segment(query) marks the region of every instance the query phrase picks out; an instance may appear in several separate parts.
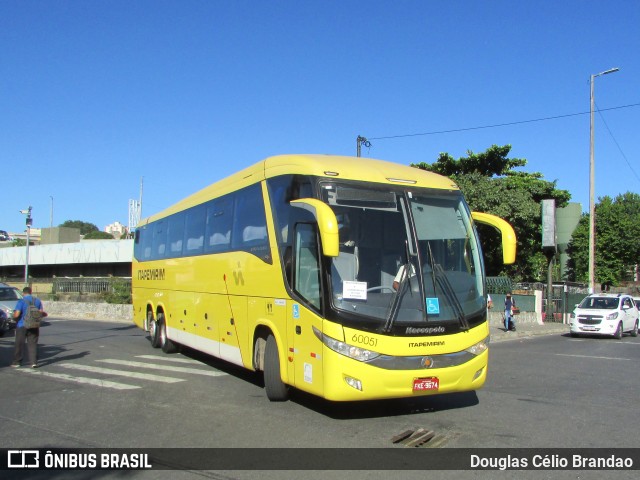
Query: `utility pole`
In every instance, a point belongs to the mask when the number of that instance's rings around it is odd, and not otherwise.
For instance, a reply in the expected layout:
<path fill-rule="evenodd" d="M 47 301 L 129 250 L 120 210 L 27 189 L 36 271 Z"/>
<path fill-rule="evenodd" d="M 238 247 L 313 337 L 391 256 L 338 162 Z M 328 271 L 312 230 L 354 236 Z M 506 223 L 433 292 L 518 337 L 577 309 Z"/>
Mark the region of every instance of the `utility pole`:
<path fill-rule="evenodd" d="M 616 72 L 620 69 L 618 68 L 613 68 L 590 76 L 590 168 L 589 199 L 589 267 L 588 271 L 589 279 L 589 294 L 595 293 L 595 204 L 594 200 L 595 192 L 595 174 L 594 151 L 594 108 L 595 104 L 594 97 L 594 81 L 596 77 Z"/>
<path fill-rule="evenodd" d="M 371 144 L 365 137 L 359 136 L 357 138 L 357 157 L 361 157 L 361 146 L 363 145 L 368 148 L 372 145 Z"/>

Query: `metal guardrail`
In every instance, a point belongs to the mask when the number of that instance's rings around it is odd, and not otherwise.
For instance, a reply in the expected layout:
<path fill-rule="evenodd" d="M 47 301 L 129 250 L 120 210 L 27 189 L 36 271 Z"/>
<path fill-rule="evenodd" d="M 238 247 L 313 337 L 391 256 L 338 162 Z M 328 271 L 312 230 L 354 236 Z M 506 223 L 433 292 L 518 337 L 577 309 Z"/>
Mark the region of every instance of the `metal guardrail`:
<path fill-rule="evenodd" d="M 487 290 L 491 294 L 505 294 L 510 292 L 513 290 L 511 278 L 507 277 L 486 277 Z"/>
<path fill-rule="evenodd" d="M 53 280 L 52 293 L 79 293 L 83 294 L 88 293 L 98 293 L 113 292 L 113 277 L 108 277 L 106 278 L 54 278 Z M 129 284 L 129 289 L 131 284 L 131 278 L 126 278 L 118 277 L 118 280 Z"/>

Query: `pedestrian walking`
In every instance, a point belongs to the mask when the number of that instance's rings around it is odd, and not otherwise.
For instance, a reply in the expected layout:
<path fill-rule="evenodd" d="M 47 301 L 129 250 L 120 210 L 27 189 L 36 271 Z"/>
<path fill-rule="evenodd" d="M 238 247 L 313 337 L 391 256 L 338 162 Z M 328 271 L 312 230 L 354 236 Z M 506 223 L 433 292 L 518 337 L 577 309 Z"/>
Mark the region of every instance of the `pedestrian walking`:
<path fill-rule="evenodd" d="M 515 301 L 512 297 L 510 293 L 507 293 L 505 300 L 505 308 L 504 312 L 505 322 L 505 329 L 507 332 L 511 330 L 515 332 L 516 328 L 515 323 L 513 319 L 513 310 L 516 306 Z"/>
<path fill-rule="evenodd" d="M 26 343 L 29 365 L 33 368 L 37 368 L 37 346 L 39 338 L 39 327 L 33 328 L 27 328 L 26 322 L 29 314 L 30 307 L 33 306 L 40 312 L 42 317 L 48 316 L 44 311 L 42 301 L 32 295 L 32 291 L 30 287 L 24 287 L 23 292 L 23 298 L 18 301 L 13 312 L 13 316 L 16 321 L 14 357 L 11 367 L 20 367 L 24 356 L 25 344 Z"/>

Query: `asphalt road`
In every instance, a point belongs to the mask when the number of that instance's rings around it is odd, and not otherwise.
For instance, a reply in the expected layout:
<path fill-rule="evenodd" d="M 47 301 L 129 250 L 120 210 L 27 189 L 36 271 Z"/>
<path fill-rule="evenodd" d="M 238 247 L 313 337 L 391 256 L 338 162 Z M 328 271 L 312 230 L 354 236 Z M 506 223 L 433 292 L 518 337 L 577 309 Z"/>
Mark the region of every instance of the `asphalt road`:
<path fill-rule="evenodd" d="M 41 330 L 40 369 L 10 368 L 14 337 L 0 337 L 0 448 L 173 448 L 177 447 L 236 448 L 403 448 L 392 443 L 392 438 L 403 431 L 424 428 L 436 434 L 423 448 L 573 448 L 640 447 L 637 405 L 640 338 L 625 337 L 621 340 L 589 338 L 574 339 L 560 334 L 500 342 L 491 346 L 489 379 L 484 389 L 471 393 L 360 404 L 334 404 L 294 391 L 291 402 L 270 403 L 263 390 L 261 376 L 193 352 L 168 356 L 151 347 L 143 332 L 129 324 L 89 321 L 53 319 Z M 302 472 L 194 472 L 134 472 L 134 478 L 299 478 Z M 599 478 L 596 472 L 519 471 L 516 478 Z M 304 472 L 305 478 L 389 478 L 389 472 Z M 413 472 L 402 472 L 402 478 L 449 478 L 453 472 Z M 74 478 L 121 478 L 118 472 L 79 472 Z M 492 478 L 491 472 L 455 472 L 458 478 Z M 32 472 L 28 478 L 70 478 L 69 472 L 48 473 L 44 477 Z M 607 478 L 636 478 L 635 472 L 607 472 Z"/>

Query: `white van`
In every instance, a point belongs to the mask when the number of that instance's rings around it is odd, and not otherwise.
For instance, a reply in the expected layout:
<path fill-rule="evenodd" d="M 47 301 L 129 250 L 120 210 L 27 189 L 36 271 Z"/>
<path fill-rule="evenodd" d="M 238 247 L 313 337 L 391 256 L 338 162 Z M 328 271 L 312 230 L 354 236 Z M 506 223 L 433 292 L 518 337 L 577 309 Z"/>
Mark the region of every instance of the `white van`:
<path fill-rule="evenodd" d="M 570 334 L 575 337 L 581 334 L 613 336 L 618 339 L 622 338 L 623 333 L 629 333 L 634 337 L 638 336 L 639 314 L 638 309 L 632 297 L 625 294 L 594 294 L 586 297 L 575 309 L 570 318 Z"/>

